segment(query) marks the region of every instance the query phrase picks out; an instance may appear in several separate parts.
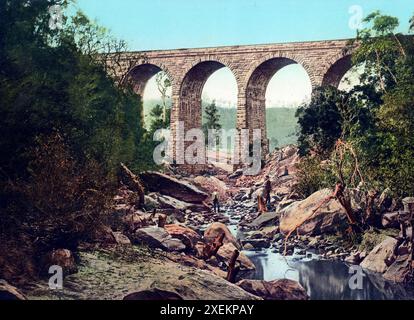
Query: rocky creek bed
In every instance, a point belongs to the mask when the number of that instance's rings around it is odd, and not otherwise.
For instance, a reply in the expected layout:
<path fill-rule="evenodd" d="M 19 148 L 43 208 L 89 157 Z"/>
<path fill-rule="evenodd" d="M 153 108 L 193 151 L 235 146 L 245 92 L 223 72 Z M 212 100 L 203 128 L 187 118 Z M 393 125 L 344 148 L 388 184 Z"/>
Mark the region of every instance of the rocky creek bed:
<path fill-rule="evenodd" d="M 298 248 L 293 242 L 290 246 L 292 255 L 284 256 L 282 252 L 281 242 L 277 242 L 275 246 L 267 248 L 253 248 L 241 251 L 254 263 L 256 270 L 249 275 L 250 279 L 270 281 L 281 279 L 290 279 L 299 282 L 306 291 L 311 300 L 414 300 L 414 287 L 410 285 L 401 285 L 385 279 L 379 274 L 365 270 L 361 289 L 351 289 L 349 285 L 349 279 L 354 274 L 350 272 L 352 264 L 344 262 L 342 258 L 348 255 L 338 255 L 330 258 L 326 256 L 326 251 L 307 247 L 308 241 L 303 242 L 297 241 Z M 237 239 L 246 239 L 246 232 L 239 225 L 239 216 L 230 206 L 226 211 L 230 219 L 229 229 Z"/>
<path fill-rule="evenodd" d="M 19 288 L 30 299 L 126 299 L 149 300 L 157 299 L 236 300 L 262 299 L 271 300 L 340 299 L 414 299 L 414 289 L 412 285 L 413 272 L 412 225 L 401 235 L 399 218 L 402 208 L 384 192 L 371 203 L 382 226 L 364 230 L 359 240 L 352 239 L 346 231 L 349 226 L 345 210 L 336 197 L 330 197 L 332 190 L 322 189 L 303 199 L 292 191 L 296 178 L 297 148 L 288 147 L 271 155 L 260 174 L 253 177 L 246 176 L 239 170 L 229 174 L 215 170 L 196 176 L 172 171 L 168 173 L 146 172 L 138 178 L 125 167 L 119 193 L 115 198 L 112 217 L 115 222 L 94 235 L 94 242 L 81 244 L 76 252 L 63 248 L 53 250 L 46 258 L 46 266 L 59 265 L 65 270 L 63 290 L 50 290 L 46 280 L 29 283 Z M 269 209 L 261 211 L 257 199 L 263 194 L 264 177 L 270 177 L 273 187 Z M 347 190 L 352 201 L 352 211 L 363 212 L 367 205 L 360 190 Z M 21 297 L 15 288 L 0 280 L 0 297 Z M 363 271 L 362 288 L 351 289 L 349 282 L 356 269 Z M 215 213 L 211 208 L 211 196 L 214 191 L 220 196 L 222 206 L 221 212 Z"/>

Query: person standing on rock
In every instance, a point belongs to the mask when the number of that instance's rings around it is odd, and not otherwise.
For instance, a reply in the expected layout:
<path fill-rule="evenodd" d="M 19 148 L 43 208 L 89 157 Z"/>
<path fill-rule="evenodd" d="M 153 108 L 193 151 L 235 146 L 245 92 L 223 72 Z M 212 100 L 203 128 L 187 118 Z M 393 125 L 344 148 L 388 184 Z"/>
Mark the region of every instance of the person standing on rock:
<path fill-rule="evenodd" d="M 213 209 L 215 213 L 219 213 L 220 211 L 220 205 L 219 200 L 218 193 L 215 191 L 212 196 L 213 200 Z"/>
<path fill-rule="evenodd" d="M 272 189 L 272 187 L 269 175 L 267 175 L 265 179 L 264 186 L 264 190 L 265 204 L 268 206 L 270 206 L 271 202 L 271 198 L 270 194 Z"/>

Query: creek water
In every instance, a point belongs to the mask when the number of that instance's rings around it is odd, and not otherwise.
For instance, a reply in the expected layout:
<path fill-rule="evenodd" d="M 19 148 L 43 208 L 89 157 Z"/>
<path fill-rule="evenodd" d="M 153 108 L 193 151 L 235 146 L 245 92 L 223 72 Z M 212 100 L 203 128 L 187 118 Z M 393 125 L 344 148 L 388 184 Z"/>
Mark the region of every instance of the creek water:
<path fill-rule="evenodd" d="M 309 251 L 304 254 L 299 254 L 296 250 L 293 255 L 285 257 L 279 253 L 274 249 L 263 249 L 255 251 L 243 251 L 244 254 L 249 257 L 256 267 L 255 272 L 248 276 L 252 279 L 269 281 L 280 279 L 289 279 L 297 281 L 303 286 L 312 300 L 414 300 L 414 288 L 404 286 L 387 281 L 380 275 L 363 271 L 362 289 L 351 289 L 349 283 L 351 278 L 355 273 L 351 270 L 349 265 L 341 261 L 322 260 L 319 255 Z M 231 218 L 229 226 L 230 231 L 238 238 L 243 237 L 242 232 L 238 229 L 237 222 Z"/>

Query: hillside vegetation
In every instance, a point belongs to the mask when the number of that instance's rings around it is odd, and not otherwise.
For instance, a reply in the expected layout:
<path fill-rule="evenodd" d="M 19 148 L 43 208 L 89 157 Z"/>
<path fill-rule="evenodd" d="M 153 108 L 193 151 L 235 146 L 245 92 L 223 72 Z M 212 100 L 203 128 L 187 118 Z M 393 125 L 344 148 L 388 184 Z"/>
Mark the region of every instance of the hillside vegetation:
<path fill-rule="evenodd" d="M 276 107 L 266 108 L 266 121 L 268 138 L 270 141 L 270 150 L 291 144 L 295 144 L 297 141 L 297 119 L 295 115 L 297 108 L 283 107 L 280 108 Z M 220 123 L 223 129 L 229 130 L 236 127 L 236 115 L 237 111 L 236 108 L 229 108 L 218 105 L 217 107 L 220 118 Z M 150 100 L 144 101 L 144 111 L 146 126 L 150 124 L 152 120 L 150 114 L 151 110 L 158 104 L 161 104 L 161 100 Z M 207 103 L 203 101 L 203 110 L 204 110 Z M 205 122 L 205 115 L 203 111 L 203 122 Z"/>

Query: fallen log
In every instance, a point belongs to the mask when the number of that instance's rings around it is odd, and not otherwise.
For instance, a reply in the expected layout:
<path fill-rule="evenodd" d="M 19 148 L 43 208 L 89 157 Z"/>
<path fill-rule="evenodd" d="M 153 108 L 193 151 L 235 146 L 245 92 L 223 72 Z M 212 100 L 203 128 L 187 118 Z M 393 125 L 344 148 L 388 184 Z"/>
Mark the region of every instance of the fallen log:
<path fill-rule="evenodd" d="M 122 163 L 120 165 L 120 169 L 118 175 L 120 182 L 126 186 L 132 191 L 137 193 L 138 195 L 138 204 L 139 208 L 143 208 L 145 204 L 145 190 L 140 180 L 135 174 L 131 172 L 127 166 Z"/>

